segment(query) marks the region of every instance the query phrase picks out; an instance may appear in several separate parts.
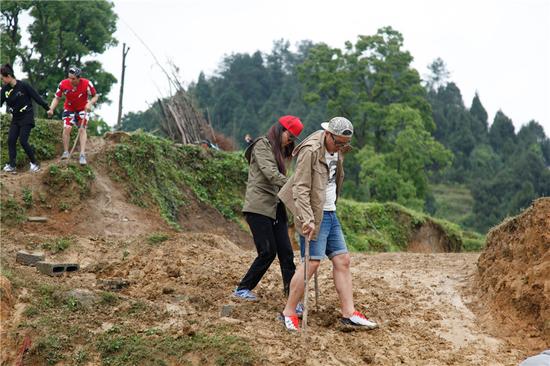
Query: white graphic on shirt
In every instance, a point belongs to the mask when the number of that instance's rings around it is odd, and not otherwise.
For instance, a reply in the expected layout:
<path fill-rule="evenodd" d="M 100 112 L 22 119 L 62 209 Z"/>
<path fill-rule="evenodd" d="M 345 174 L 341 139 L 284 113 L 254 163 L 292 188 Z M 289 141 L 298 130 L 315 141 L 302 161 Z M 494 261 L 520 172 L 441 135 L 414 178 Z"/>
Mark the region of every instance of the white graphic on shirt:
<path fill-rule="evenodd" d="M 331 154 L 326 151 L 325 157 L 329 170 L 328 182 L 327 182 L 325 203 L 323 209 L 325 211 L 336 211 L 336 204 L 335 206 L 336 199 L 336 175 L 338 160 L 338 153 Z"/>

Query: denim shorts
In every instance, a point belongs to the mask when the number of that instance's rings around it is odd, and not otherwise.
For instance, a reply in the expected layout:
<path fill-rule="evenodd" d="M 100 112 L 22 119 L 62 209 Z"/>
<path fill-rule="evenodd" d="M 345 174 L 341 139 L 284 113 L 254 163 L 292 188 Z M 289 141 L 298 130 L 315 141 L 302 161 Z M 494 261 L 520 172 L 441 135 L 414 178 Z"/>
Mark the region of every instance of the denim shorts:
<path fill-rule="evenodd" d="M 340 224 L 335 211 L 324 211 L 317 240 L 310 240 L 310 259 L 317 260 L 321 260 L 327 258 L 331 259 L 335 256 L 341 254 L 348 253 L 348 251 Z M 300 235 L 301 258 L 305 257 L 305 238 Z"/>

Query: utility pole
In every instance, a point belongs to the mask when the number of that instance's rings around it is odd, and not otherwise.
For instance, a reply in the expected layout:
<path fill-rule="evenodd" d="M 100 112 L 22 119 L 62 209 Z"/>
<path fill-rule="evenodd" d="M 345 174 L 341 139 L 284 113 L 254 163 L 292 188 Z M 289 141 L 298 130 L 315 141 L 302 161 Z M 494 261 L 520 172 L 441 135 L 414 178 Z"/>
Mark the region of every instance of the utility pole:
<path fill-rule="evenodd" d="M 119 97 L 119 105 L 117 123 L 115 129 L 115 130 L 119 130 L 121 127 L 122 108 L 123 100 L 124 83 L 125 71 L 125 66 L 126 68 L 125 62 L 126 56 L 130 48 L 126 46 L 125 42 L 124 44 L 123 42 L 122 62 L 122 66 L 121 81 Z"/>

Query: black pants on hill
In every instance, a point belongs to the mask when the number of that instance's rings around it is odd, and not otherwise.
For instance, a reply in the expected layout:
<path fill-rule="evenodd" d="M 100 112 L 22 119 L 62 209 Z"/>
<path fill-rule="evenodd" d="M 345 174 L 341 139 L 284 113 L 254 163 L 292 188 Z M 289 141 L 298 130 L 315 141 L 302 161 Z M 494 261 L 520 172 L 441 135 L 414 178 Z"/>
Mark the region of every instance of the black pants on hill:
<path fill-rule="evenodd" d="M 279 259 L 281 272 L 283 280 L 284 293 L 288 296 L 289 285 L 295 271 L 294 256 L 288 234 L 287 218 L 285 208 L 283 204 L 279 203 L 275 220 L 263 215 L 252 213 L 245 213 L 247 221 L 250 227 L 258 254 L 251 266 L 238 286 L 236 290 L 247 289 L 251 290 L 255 288 L 274 260 L 277 255 Z"/>
<path fill-rule="evenodd" d="M 18 138 L 21 145 L 28 156 L 30 160 L 33 164 L 37 164 L 35 157 L 34 151 L 32 147 L 28 142 L 31 130 L 34 126 L 34 123 L 29 123 L 25 120 L 15 120 L 11 123 L 8 135 L 8 142 L 9 164 L 14 167 L 16 166 L 16 145 Z M 30 116 L 31 120 L 33 119 L 33 116 Z"/>

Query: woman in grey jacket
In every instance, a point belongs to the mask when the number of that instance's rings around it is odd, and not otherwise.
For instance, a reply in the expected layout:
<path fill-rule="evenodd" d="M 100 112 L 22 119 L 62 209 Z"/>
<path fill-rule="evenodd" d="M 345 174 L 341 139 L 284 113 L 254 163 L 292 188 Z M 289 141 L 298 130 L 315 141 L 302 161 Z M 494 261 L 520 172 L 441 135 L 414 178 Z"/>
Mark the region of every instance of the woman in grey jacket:
<path fill-rule="evenodd" d="M 245 156 L 250 164 L 243 212 L 250 227 L 257 251 L 257 256 L 233 293 L 236 297 L 247 300 L 258 300 L 253 291 L 277 255 L 279 259 L 283 281 L 284 293 L 288 295 L 289 285 L 295 270 L 293 252 L 288 235 L 287 218 L 285 206 L 279 201 L 277 196 L 279 189 L 287 182 L 286 171 L 286 162 L 290 160 L 295 140 L 303 130 L 303 126 L 299 118 L 294 116 L 282 116 L 269 130 L 266 136 L 259 137 L 246 149 Z"/>

